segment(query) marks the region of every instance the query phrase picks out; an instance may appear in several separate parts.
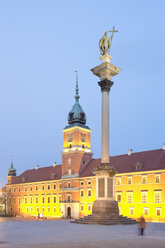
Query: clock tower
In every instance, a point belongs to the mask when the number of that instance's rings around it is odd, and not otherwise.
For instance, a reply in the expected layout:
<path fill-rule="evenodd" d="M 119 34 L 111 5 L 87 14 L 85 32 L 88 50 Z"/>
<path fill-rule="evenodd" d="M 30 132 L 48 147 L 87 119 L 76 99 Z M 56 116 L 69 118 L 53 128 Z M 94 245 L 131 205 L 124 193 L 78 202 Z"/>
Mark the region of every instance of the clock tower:
<path fill-rule="evenodd" d="M 91 131 L 89 127 L 87 126 L 86 125 L 86 115 L 81 106 L 79 102 L 79 98 L 78 79 L 78 75 L 76 75 L 76 80 L 75 99 L 75 103 L 72 108 L 68 115 L 68 124 L 64 129 L 63 131 L 64 135 L 64 143 L 62 155 L 62 178 L 72 178 L 79 177 L 79 176 L 81 172 L 86 166 L 89 163 L 92 158 L 90 139 L 90 135 Z"/>

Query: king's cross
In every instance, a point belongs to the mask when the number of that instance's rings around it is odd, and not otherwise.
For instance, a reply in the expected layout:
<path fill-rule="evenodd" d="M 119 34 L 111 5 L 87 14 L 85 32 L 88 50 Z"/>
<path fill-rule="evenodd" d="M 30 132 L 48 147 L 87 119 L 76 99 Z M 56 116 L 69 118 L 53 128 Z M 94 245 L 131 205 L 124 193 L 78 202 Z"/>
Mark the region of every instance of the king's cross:
<path fill-rule="evenodd" d="M 69 156 L 68 161 L 69 166 L 71 163 L 71 158 Z"/>

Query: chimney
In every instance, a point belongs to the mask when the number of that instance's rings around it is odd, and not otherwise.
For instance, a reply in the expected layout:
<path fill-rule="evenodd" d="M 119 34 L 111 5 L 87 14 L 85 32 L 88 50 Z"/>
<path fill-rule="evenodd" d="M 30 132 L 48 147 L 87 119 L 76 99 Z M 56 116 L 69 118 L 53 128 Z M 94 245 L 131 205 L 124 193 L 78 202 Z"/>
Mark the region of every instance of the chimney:
<path fill-rule="evenodd" d="M 53 167 L 56 167 L 57 163 L 55 161 L 53 164 Z"/>
<path fill-rule="evenodd" d="M 163 150 L 165 150 L 165 142 L 163 145 Z"/>
<path fill-rule="evenodd" d="M 133 149 L 128 149 L 128 155 L 131 155 L 133 153 Z"/>
<path fill-rule="evenodd" d="M 39 165 L 37 165 L 36 168 L 36 170 L 39 169 Z"/>

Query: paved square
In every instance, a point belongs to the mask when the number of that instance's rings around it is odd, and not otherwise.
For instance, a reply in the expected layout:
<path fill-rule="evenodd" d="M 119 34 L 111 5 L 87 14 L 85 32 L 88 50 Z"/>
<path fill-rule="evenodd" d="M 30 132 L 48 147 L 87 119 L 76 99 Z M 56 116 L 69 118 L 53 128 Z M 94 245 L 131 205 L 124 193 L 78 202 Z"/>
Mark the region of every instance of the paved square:
<path fill-rule="evenodd" d="M 75 247 L 84 248 L 89 248 L 93 247 L 102 248 L 137 248 L 141 247 L 146 248 L 150 247 L 151 248 L 165 248 L 165 224 L 161 224 L 152 223 L 148 224 L 145 234 L 146 235 L 142 237 L 138 236 L 138 230 L 137 225 L 121 226 L 107 226 L 71 224 L 68 220 L 48 220 L 48 221 L 18 218 L 0 218 L 0 247 L 5 248 L 40 248 L 67 248 L 77 248 Z"/>

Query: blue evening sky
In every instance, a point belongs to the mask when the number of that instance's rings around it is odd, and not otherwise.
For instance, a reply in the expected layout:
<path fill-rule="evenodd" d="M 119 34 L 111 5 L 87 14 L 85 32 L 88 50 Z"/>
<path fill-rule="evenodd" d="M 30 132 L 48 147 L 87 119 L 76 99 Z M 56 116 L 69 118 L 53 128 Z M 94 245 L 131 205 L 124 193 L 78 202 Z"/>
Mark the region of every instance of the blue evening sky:
<path fill-rule="evenodd" d="M 87 124 L 92 130 L 92 150 L 96 159 L 101 156 L 101 95 L 97 77 L 93 75 L 90 69 L 100 64 L 98 42 L 104 32 L 111 29 L 113 25 L 120 31 L 114 35 L 111 53 L 113 58 L 111 62 L 122 69 L 119 75 L 113 78 L 114 84 L 110 93 L 110 155 L 117 155 L 126 153 L 130 147 L 136 152 L 161 148 L 165 140 L 165 115 L 164 106 L 165 84 L 164 76 L 165 68 L 165 1 L 137 0 L 82 0 L 58 0 L 30 0 L 26 1 L 18 0 L 1 0 L 0 5 L 0 132 L 0 186 L 5 185 L 8 169 L 10 165 L 10 155 L 12 154 L 18 175 L 25 170 L 33 168 L 37 165 L 44 166 L 52 165 L 54 161 L 61 163 L 61 153 L 63 146 L 63 137 L 62 130 L 67 124 L 67 116 L 74 102 L 75 78 L 75 68 L 79 73 L 80 102 L 87 115 Z"/>

